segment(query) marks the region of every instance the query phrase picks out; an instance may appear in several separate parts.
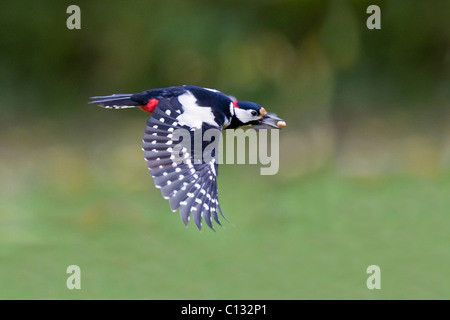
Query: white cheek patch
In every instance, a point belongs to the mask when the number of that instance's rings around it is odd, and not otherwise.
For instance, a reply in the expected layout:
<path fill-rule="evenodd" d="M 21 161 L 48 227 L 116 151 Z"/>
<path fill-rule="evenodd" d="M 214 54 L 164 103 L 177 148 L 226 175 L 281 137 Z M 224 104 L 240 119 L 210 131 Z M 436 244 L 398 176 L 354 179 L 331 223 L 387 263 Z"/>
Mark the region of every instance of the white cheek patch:
<path fill-rule="evenodd" d="M 203 123 L 207 123 L 214 126 L 218 126 L 214 119 L 214 115 L 210 107 L 201 107 L 197 105 L 197 101 L 191 92 L 187 91 L 187 92 L 183 94 L 178 97 L 179 102 L 182 104 L 183 112 L 176 118 L 180 125 L 186 125 L 192 128 L 196 128 L 200 129 Z"/>
<path fill-rule="evenodd" d="M 243 110 L 239 108 L 235 108 L 235 116 L 243 123 L 245 123 L 259 119 L 257 117 L 251 115 L 251 110 Z"/>

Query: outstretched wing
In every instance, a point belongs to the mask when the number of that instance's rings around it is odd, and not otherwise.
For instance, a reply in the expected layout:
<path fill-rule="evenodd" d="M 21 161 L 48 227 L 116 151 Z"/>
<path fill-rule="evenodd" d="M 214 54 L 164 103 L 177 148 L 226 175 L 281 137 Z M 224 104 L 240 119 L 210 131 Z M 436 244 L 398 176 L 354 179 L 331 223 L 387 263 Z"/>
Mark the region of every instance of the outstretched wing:
<path fill-rule="evenodd" d="M 217 179 L 218 166 L 216 157 L 219 146 L 220 128 L 204 123 L 199 129 L 180 124 L 177 118 L 183 113 L 183 107 L 177 97 L 169 99 L 160 99 L 158 104 L 147 124 L 143 140 L 143 147 L 147 166 L 157 188 L 161 189 L 163 197 L 169 200 L 170 207 L 175 212 L 178 208 L 182 220 L 187 227 L 192 214 L 195 223 L 200 231 L 202 227 L 202 218 L 213 231 L 212 218 L 220 225 L 218 211 L 223 215 L 218 202 Z"/>

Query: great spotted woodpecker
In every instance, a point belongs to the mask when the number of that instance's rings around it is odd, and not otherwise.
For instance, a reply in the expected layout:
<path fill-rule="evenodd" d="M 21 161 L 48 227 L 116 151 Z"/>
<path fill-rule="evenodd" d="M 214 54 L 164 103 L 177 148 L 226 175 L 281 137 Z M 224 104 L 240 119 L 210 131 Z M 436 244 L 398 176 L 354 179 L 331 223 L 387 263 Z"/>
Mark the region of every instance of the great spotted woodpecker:
<path fill-rule="evenodd" d="M 283 120 L 268 112 L 261 106 L 253 102 L 237 101 L 232 97 L 213 89 L 204 88 L 193 86 L 180 86 L 158 89 L 153 89 L 134 94 L 118 94 L 92 97 L 91 103 L 105 108 L 118 109 L 137 107 L 151 114 L 146 127 L 143 139 L 143 150 L 147 166 L 157 188 L 161 189 L 163 197 L 169 200 L 170 207 L 174 211 L 180 208 L 180 217 L 187 227 L 192 212 L 193 220 L 200 231 L 202 227 L 202 218 L 213 231 L 212 218 L 221 226 L 217 211 L 225 218 L 219 204 L 216 178 L 218 170 L 215 151 L 219 144 L 219 137 L 215 137 L 211 154 L 200 161 L 194 158 L 195 148 L 185 148 L 180 140 L 175 138 L 175 134 L 179 129 L 189 133 L 192 142 L 196 134 L 204 132 L 209 129 L 215 129 L 219 134 L 222 129 L 231 129 L 248 126 L 282 128 L 287 125 Z M 204 142 L 200 147 L 205 150 Z"/>

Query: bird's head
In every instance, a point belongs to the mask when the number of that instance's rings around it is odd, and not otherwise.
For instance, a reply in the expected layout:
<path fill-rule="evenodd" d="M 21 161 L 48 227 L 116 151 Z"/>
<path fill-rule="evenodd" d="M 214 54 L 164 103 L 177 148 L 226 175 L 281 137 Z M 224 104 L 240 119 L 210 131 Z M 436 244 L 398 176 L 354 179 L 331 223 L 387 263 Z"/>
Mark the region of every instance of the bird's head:
<path fill-rule="evenodd" d="M 268 126 L 276 128 L 282 128 L 286 126 L 286 122 L 272 114 L 268 113 L 264 108 L 257 104 L 252 102 L 244 101 L 233 101 L 234 108 L 233 127 L 248 126 Z M 274 121 L 278 121 L 275 126 Z"/>

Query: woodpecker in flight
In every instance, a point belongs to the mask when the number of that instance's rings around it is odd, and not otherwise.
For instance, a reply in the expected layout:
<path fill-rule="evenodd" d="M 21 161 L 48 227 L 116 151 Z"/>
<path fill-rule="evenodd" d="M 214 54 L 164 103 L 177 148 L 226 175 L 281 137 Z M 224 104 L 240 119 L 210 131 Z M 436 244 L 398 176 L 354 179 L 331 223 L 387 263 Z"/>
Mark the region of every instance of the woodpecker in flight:
<path fill-rule="evenodd" d="M 219 145 L 219 137 L 215 137 L 210 157 L 205 157 L 201 162 L 194 158 L 195 148 L 181 147 L 183 142 L 175 138 L 176 131 L 182 129 L 190 135 L 190 140 L 195 141 L 194 137 L 198 132 L 202 133 L 209 129 L 215 129 L 220 133 L 222 129 L 234 129 L 240 127 L 254 127 L 258 129 L 273 127 L 279 129 L 286 126 L 285 121 L 266 111 L 262 106 L 252 102 L 240 101 L 217 90 L 192 86 L 180 86 L 158 89 L 153 89 L 134 94 L 118 94 L 92 97 L 93 101 L 89 102 L 109 109 L 138 108 L 151 114 L 146 126 L 143 138 L 143 149 L 147 166 L 157 188 L 161 189 L 163 197 L 169 200 L 170 207 L 174 212 L 179 208 L 182 221 L 187 226 L 192 212 L 193 220 L 200 231 L 202 227 L 202 218 L 213 231 L 212 218 L 221 226 L 218 216 L 218 212 L 225 218 L 219 204 L 216 178 L 218 170 L 215 151 Z M 203 141 L 200 147 L 204 150 L 206 146 Z"/>

